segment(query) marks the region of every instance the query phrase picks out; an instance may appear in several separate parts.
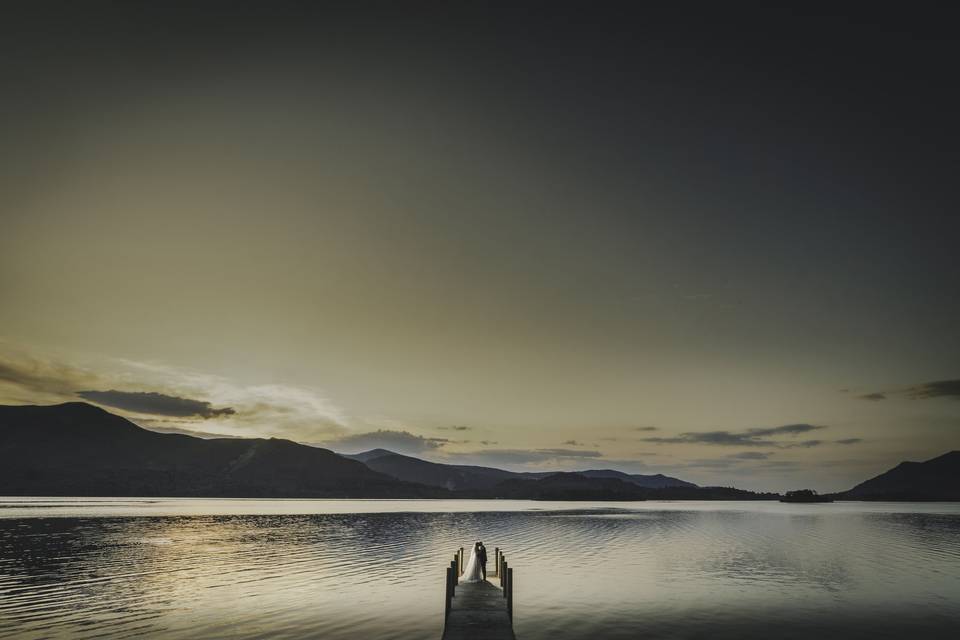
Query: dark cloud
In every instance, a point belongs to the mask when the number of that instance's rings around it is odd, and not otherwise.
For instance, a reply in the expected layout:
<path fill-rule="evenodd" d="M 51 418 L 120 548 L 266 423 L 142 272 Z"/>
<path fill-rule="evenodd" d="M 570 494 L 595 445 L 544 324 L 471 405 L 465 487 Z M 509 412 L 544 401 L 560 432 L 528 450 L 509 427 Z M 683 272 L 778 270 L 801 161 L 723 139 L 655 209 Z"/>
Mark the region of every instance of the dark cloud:
<path fill-rule="evenodd" d="M 713 431 L 711 432 L 688 432 L 675 437 L 655 437 L 643 438 L 642 441 L 658 444 L 673 444 L 694 443 L 735 446 L 776 446 L 774 441 L 759 439 L 743 433 L 734 433 L 727 431 Z"/>
<path fill-rule="evenodd" d="M 323 446 L 345 453 L 356 453 L 372 449 L 383 448 L 399 453 L 410 454 L 415 454 L 433 451 L 450 442 L 447 438 L 426 438 L 406 431 L 396 430 L 377 430 L 379 431 L 348 435 L 331 441 L 326 441 Z"/>
<path fill-rule="evenodd" d="M 759 436 L 767 436 L 781 434 L 796 434 L 809 432 L 815 430 L 825 428 L 822 426 L 801 423 L 799 424 L 790 424 L 776 427 L 764 428 L 759 428 L 749 429 L 747 433 Z"/>
<path fill-rule="evenodd" d="M 659 427 L 653 426 L 640 426 L 642 427 L 637 427 L 633 430 L 645 432 L 657 431 Z"/>
<path fill-rule="evenodd" d="M 765 460 L 773 453 L 769 452 L 760 452 L 750 451 L 748 452 L 743 452 L 732 454 L 726 457 L 741 460 Z"/>
<path fill-rule="evenodd" d="M 563 442 L 560 444 L 571 446 L 584 446 L 584 443 L 579 442 L 571 439 Z"/>
<path fill-rule="evenodd" d="M 960 399 L 960 380 L 955 379 L 930 382 L 911 386 L 900 390 L 869 393 L 857 396 L 861 399 L 873 401 L 886 400 L 891 394 L 904 395 L 912 399 L 927 399 L 944 397 Z"/>
<path fill-rule="evenodd" d="M 847 445 L 859 443 L 863 441 L 862 438 L 848 438 L 844 439 L 840 439 L 835 441 L 837 443 Z"/>
<path fill-rule="evenodd" d="M 811 440 L 807 440 L 795 443 L 787 443 L 781 446 L 785 448 L 809 448 L 821 445 L 824 442 L 821 440 L 813 439 Z"/>
<path fill-rule="evenodd" d="M 213 408 L 209 402 L 167 395 L 155 392 L 129 392 L 114 390 L 102 391 L 87 390 L 75 392 L 78 396 L 96 403 L 128 411 L 146 414 L 180 417 L 196 417 L 207 419 L 236 414 L 235 410 L 231 407 Z"/>
<path fill-rule="evenodd" d="M 814 444 L 794 443 L 786 443 L 768 438 L 783 435 L 795 435 L 825 428 L 822 426 L 800 423 L 773 427 L 755 428 L 740 432 L 732 432 L 723 430 L 704 432 L 687 432 L 675 437 L 653 437 L 643 438 L 642 441 L 660 444 L 689 444 L 693 443 L 726 446 L 751 446 L 774 447 L 807 446 L 815 446 Z M 805 442 L 819 444 L 819 441 L 810 441 Z"/>
<path fill-rule="evenodd" d="M 906 390 L 907 395 L 914 399 L 924 399 L 940 397 L 948 397 L 960 399 L 960 380 L 945 380 L 941 381 L 931 382 L 911 387 Z"/>
<path fill-rule="evenodd" d="M 472 427 L 461 425 L 453 425 L 451 426 L 444 426 L 438 427 L 438 430 L 443 430 L 464 431 L 471 430 Z"/>

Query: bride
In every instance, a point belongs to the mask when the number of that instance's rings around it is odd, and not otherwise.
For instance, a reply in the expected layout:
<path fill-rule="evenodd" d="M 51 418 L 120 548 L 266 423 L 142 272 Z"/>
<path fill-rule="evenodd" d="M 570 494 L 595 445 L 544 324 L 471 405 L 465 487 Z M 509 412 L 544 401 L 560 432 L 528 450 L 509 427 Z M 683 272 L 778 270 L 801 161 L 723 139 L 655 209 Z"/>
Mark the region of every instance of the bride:
<path fill-rule="evenodd" d="M 477 541 L 471 551 L 469 559 L 460 578 L 460 582 L 465 582 L 472 583 L 483 581 L 482 575 L 480 558 L 478 556 L 481 543 Z"/>

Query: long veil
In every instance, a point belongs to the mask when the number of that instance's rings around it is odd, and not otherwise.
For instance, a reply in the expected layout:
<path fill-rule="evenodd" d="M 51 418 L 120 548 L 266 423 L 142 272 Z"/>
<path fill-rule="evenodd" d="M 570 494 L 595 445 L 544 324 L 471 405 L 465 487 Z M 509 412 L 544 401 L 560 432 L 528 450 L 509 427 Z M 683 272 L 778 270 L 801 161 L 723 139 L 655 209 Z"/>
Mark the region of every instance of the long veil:
<path fill-rule="evenodd" d="M 464 569 L 463 574 L 460 579 L 461 582 L 479 582 L 482 580 L 480 563 L 477 554 L 476 546 L 473 546 L 469 559 Z"/>

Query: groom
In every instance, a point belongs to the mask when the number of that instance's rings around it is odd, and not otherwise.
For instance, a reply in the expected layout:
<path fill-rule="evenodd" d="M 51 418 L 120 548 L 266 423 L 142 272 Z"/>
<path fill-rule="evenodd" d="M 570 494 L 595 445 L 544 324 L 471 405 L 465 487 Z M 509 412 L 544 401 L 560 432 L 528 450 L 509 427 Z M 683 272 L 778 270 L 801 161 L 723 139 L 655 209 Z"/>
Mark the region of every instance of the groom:
<path fill-rule="evenodd" d="M 487 555 L 485 547 L 482 542 L 479 542 L 478 552 L 477 554 L 480 564 L 482 577 L 485 581 L 486 577 L 486 569 Z"/>

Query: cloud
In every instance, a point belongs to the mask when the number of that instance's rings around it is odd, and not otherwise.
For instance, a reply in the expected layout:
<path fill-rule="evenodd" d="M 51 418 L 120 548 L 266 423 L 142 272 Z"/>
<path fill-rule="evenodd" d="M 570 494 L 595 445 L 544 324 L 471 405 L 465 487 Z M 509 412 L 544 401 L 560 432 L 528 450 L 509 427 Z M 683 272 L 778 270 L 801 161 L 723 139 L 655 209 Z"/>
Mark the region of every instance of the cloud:
<path fill-rule="evenodd" d="M 323 442 L 322 446 L 344 453 L 357 453 L 373 449 L 381 448 L 404 454 L 419 454 L 436 450 L 451 441 L 445 438 L 427 438 L 402 430 L 386 430 L 382 429 L 371 432 L 346 435 L 336 439 Z"/>
<path fill-rule="evenodd" d="M 0 403 L 17 404 L 47 404 L 77 400 L 78 389 L 90 400 L 111 408 L 114 412 L 134 419 L 144 420 L 141 411 L 157 411 L 156 416 L 183 417 L 186 421 L 199 422 L 212 417 L 218 418 L 217 429 L 248 437 L 280 437 L 307 442 L 346 432 L 347 417 L 337 406 L 314 390 L 286 385 L 239 385 L 226 378 L 159 364 L 112 358 L 85 358 L 82 366 L 64 363 L 65 356 L 45 354 L 38 356 L 0 341 Z M 70 355 L 75 362 L 80 356 Z M 90 391 L 104 388 L 111 391 Z"/>
<path fill-rule="evenodd" d="M 653 426 L 640 426 L 642 427 L 637 427 L 633 430 L 645 432 L 657 431 L 659 427 Z"/>
<path fill-rule="evenodd" d="M 53 402 L 74 399 L 74 391 L 79 387 L 99 384 L 101 377 L 89 370 L 60 363 L 23 356 L 16 357 L 10 354 L 2 354 L 0 358 L 0 385 L 16 388 L 16 395 L 5 397 L 5 401 L 30 402 L 44 401 Z"/>
<path fill-rule="evenodd" d="M 107 391 L 86 390 L 77 392 L 78 396 L 102 405 L 113 407 L 137 413 L 178 417 L 197 417 L 205 419 L 234 415 L 236 411 L 230 407 L 214 408 L 210 402 L 152 392 L 125 392 L 111 389 Z"/>
<path fill-rule="evenodd" d="M 864 440 L 861 438 L 847 438 L 845 439 L 840 439 L 835 441 L 836 443 L 846 445 L 854 444 L 862 442 Z"/>
<path fill-rule="evenodd" d="M 907 395 L 913 399 L 926 399 L 940 397 L 948 397 L 960 399 L 960 380 L 945 380 L 943 381 L 930 382 L 911 387 L 906 390 Z"/>
<path fill-rule="evenodd" d="M 565 445 L 574 446 L 584 446 L 584 444 L 572 439 L 562 442 L 561 444 Z"/>
<path fill-rule="evenodd" d="M 788 443 L 781 445 L 785 448 L 809 448 L 821 445 L 824 442 L 821 440 L 813 439 L 811 440 L 806 440 L 801 442 L 793 443 Z"/>
<path fill-rule="evenodd" d="M 764 428 L 759 428 L 749 429 L 747 433 L 759 436 L 765 436 L 781 434 L 795 434 L 804 433 L 826 427 L 801 423 L 799 424 L 790 424 L 776 427 Z"/>
<path fill-rule="evenodd" d="M 686 432 L 674 437 L 654 437 L 642 438 L 643 441 L 658 444 L 704 444 L 724 446 L 749 446 L 772 447 L 813 446 L 820 442 L 811 440 L 801 443 L 786 443 L 768 438 L 784 435 L 795 435 L 825 428 L 821 426 L 802 423 L 772 427 L 754 428 L 739 432 L 734 432 L 723 430 L 703 432 Z"/>
<path fill-rule="evenodd" d="M 743 452 L 732 454 L 726 457 L 741 460 L 766 460 L 770 455 L 774 455 L 770 452 L 760 452 L 751 451 L 747 452 Z"/>
<path fill-rule="evenodd" d="M 454 425 L 450 426 L 446 426 L 436 427 L 440 430 L 466 431 L 472 429 L 472 427 L 461 425 Z"/>
<path fill-rule="evenodd" d="M 919 384 L 896 390 L 869 393 L 857 396 L 861 399 L 873 401 L 885 400 L 892 394 L 905 396 L 911 399 L 918 400 L 945 397 L 949 398 L 960 399 L 960 379 L 937 381 Z"/>

